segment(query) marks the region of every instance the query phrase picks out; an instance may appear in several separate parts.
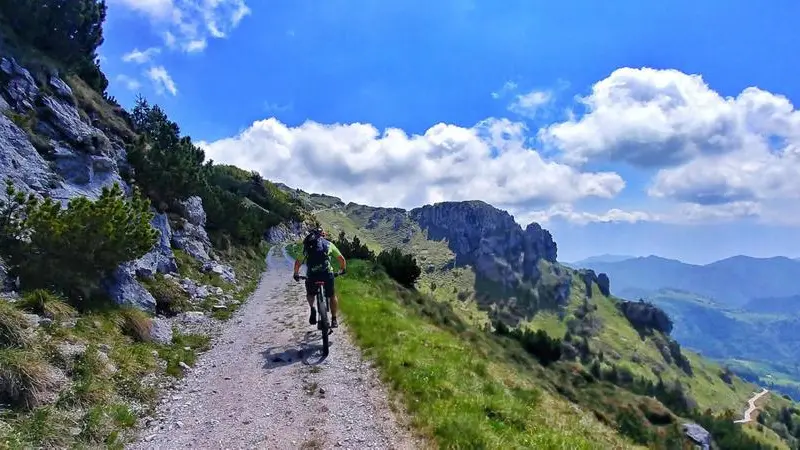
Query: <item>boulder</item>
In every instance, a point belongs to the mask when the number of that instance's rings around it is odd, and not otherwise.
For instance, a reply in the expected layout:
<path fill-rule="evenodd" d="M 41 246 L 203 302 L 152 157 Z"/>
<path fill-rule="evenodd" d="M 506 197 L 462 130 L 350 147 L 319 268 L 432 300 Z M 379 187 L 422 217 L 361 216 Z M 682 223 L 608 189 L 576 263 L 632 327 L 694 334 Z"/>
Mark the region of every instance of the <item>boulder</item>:
<path fill-rule="evenodd" d="M 59 78 L 57 74 L 52 74 L 49 79 L 49 85 L 58 96 L 70 102 L 74 101 L 73 92 L 71 88 L 60 78 Z"/>
<path fill-rule="evenodd" d="M 235 274 L 233 268 L 229 267 L 229 266 L 212 261 L 209 261 L 203 264 L 202 271 L 206 273 L 213 273 L 218 275 L 225 281 L 229 283 L 235 283 L 236 279 Z"/>
<path fill-rule="evenodd" d="M 10 102 L 12 107 L 19 111 L 27 111 L 34 108 L 35 100 L 39 93 L 39 89 L 34 79 L 28 70 L 19 65 L 13 58 L 0 58 L 0 74 L 4 78 L 4 82 L 3 92 Z"/>
<path fill-rule="evenodd" d="M 211 260 L 209 253 L 211 249 L 211 242 L 204 228 L 186 221 L 181 228 L 174 231 L 172 238 L 172 243 L 174 247 L 182 250 L 200 262 L 204 263 Z"/>
<path fill-rule="evenodd" d="M 210 240 L 204 227 L 206 222 L 206 214 L 203 208 L 202 199 L 196 196 L 193 196 L 181 202 L 182 212 L 185 219 L 181 227 L 175 230 L 172 236 L 172 244 L 177 248 L 183 250 L 191 256 L 202 263 L 205 263 L 212 260 L 210 253 L 212 248 Z"/>
<path fill-rule="evenodd" d="M 172 233 L 166 213 L 156 213 L 152 219 L 151 224 L 160 233 L 158 242 L 150 252 L 132 263 L 133 269 L 137 276 L 147 278 L 151 278 L 157 273 L 167 274 L 177 272 L 178 269 L 176 261 L 171 245 Z"/>
<path fill-rule="evenodd" d="M 699 425 L 692 423 L 685 423 L 683 426 L 683 431 L 686 436 L 695 443 L 703 450 L 710 450 L 712 441 L 710 433 Z"/>
<path fill-rule="evenodd" d="M 173 335 L 173 330 L 171 322 L 166 319 L 159 317 L 152 319 L 152 326 L 150 332 L 151 337 L 157 344 L 167 345 L 172 343 Z"/>
<path fill-rule="evenodd" d="M 18 190 L 22 190 L 26 193 L 36 193 L 41 194 L 47 191 L 54 177 L 46 161 L 37 151 L 30 142 L 26 133 L 4 115 L 0 114 L 0 184 L 0 200 L 5 200 L 5 180 L 10 179 Z"/>
<path fill-rule="evenodd" d="M 203 206 L 202 199 L 197 196 L 192 196 L 181 202 L 181 204 L 183 211 L 183 216 L 187 219 L 190 224 L 200 227 L 204 227 L 207 219 Z"/>
<path fill-rule="evenodd" d="M 134 271 L 131 265 L 126 263 L 117 268 L 113 274 L 103 283 L 106 290 L 113 301 L 118 304 L 123 305 L 133 306 L 143 310 L 155 313 L 156 307 L 156 300 L 136 279 L 134 275 Z"/>

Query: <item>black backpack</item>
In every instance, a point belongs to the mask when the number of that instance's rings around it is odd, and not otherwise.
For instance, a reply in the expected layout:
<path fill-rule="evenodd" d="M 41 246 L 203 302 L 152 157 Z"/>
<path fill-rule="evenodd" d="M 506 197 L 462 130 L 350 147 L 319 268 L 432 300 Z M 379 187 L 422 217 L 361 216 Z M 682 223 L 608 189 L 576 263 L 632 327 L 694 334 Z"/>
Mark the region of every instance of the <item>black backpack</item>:
<path fill-rule="evenodd" d="M 306 265 L 309 272 L 322 272 L 328 270 L 328 252 L 329 244 L 327 240 L 316 234 L 312 233 L 305 238 L 303 244 Z"/>

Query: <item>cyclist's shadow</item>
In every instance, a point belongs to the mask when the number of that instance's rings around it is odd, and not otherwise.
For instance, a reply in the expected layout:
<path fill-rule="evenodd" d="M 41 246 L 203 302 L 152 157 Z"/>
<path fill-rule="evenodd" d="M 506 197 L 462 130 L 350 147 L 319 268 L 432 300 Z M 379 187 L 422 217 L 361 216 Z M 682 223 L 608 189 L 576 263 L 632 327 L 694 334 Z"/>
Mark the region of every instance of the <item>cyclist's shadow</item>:
<path fill-rule="evenodd" d="M 264 368 L 268 370 L 293 364 L 300 362 L 306 365 L 317 365 L 322 363 L 328 357 L 323 355 L 322 337 L 318 331 L 307 331 L 299 346 L 286 348 L 288 346 L 274 347 L 268 348 L 261 353 L 265 360 Z"/>

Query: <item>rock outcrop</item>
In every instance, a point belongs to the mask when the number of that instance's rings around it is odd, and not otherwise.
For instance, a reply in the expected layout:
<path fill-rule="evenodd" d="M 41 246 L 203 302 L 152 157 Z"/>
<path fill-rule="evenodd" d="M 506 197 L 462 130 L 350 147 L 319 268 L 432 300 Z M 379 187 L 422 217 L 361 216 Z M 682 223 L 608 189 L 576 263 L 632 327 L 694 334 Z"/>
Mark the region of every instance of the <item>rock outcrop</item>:
<path fill-rule="evenodd" d="M 199 261 L 204 263 L 211 260 L 211 243 L 205 229 L 206 219 L 206 214 L 203 208 L 202 201 L 199 197 L 193 196 L 181 202 L 184 218 L 181 225 L 177 227 L 172 236 L 172 243 L 174 247 L 182 250 Z"/>
<path fill-rule="evenodd" d="M 11 179 L 22 190 L 59 199 L 66 203 L 71 197 L 84 196 L 94 199 L 98 197 L 104 187 L 111 187 L 115 182 L 128 191 L 127 186 L 119 175 L 118 165 L 126 160 L 126 152 L 122 147 L 113 143 L 103 132 L 85 121 L 81 116 L 69 86 L 56 75 L 49 75 L 48 89 L 41 89 L 29 71 L 21 66 L 12 58 L 0 58 L 1 93 L 3 98 L 0 107 L 5 114 L 0 119 L 0 176 Z M 9 117 L 16 118 L 13 122 Z"/>
<path fill-rule="evenodd" d="M 147 278 L 151 278 L 157 273 L 163 273 L 163 274 L 176 272 L 178 268 L 174 254 L 171 245 L 172 233 L 167 215 L 163 213 L 156 213 L 150 224 L 160 233 L 158 241 L 153 249 L 147 254 L 132 263 L 132 268 L 137 276 Z"/>
<path fill-rule="evenodd" d="M 535 284 L 541 277 L 538 261 L 556 262 L 557 247 L 550 233 L 534 222 L 523 230 L 508 213 L 481 201 L 445 202 L 410 210 L 409 215 L 424 230 L 428 233 L 428 238 L 434 240 L 446 239 L 449 247 L 456 255 L 456 265 L 472 265 L 478 274 L 507 287 L 515 287 L 524 282 Z"/>
<path fill-rule="evenodd" d="M 232 283 L 236 281 L 234 270 L 230 267 L 218 262 L 214 254 L 210 239 L 205 229 L 207 217 L 200 197 L 193 196 L 181 202 L 184 218 L 180 226 L 172 234 L 172 244 L 174 248 L 181 249 L 201 263 L 203 271 L 217 274 L 227 282 Z"/>
<path fill-rule="evenodd" d="M 603 296 L 608 297 L 610 296 L 610 281 L 608 277 L 605 273 L 596 274 L 594 270 L 588 269 L 580 269 L 578 273 L 585 285 L 586 295 L 588 298 L 592 298 L 592 287 L 593 283 L 598 285 L 598 288 Z"/>
<path fill-rule="evenodd" d="M 0 145 L 0 180 L 10 179 L 18 189 L 28 194 L 58 199 L 66 206 L 70 199 L 80 196 L 97 199 L 104 188 L 119 184 L 127 194 L 132 191 L 120 174 L 120 168 L 127 166 L 127 156 L 119 136 L 106 134 L 94 125 L 90 116 L 79 109 L 71 87 L 54 73 L 40 74 L 35 77 L 12 58 L 0 57 Z M 136 280 L 141 277 L 149 278 L 158 273 L 168 274 L 178 270 L 172 246 L 182 249 L 202 263 L 203 270 L 217 274 L 230 283 L 236 281 L 233 269 L 216 261 L 212 253 L 210 240 L 205 230 L 206 215 L 200 197 L 192 197 L 183 202 L 185 220 L 180 229 L 172 231 L 167 215 L 157 212 L 150 224 L 160 232 L 159 240 L 151 251 L 137 260 L 122 264 L 102 284 L 112 299 L 120 304 L 131 305 L 154 312 L 156 303 L 152 295 Z M 0 273 L 0 284 L 7 288 L 5 273 L 5 268 Z M 5 198 L 5 189 L 0 189 L 0 201 Z M 37 80 L 46 80 L 46 86 L 37 85 Z"/>
<path fill-rule="evenodd" d="M 647 332 L 655 330 L 667 335 L 671 333 L 673 327 L 673 323 L 667 314 L 662 310 L 653 304 L 642 301 L 637 302 L 623 301 L 617 304 L 622 312 L 635 329 L 641 332 Z"/>
<path fill-rule="evenodd" d="M 699 425 L 692 423 L 685 423 L 683 426 L 683 431 L 686 436 L 703 450 L 707 450 L 711 449 L 712 442 L 711 435 L 708 431 Z"/>
<path fill-rule="evenodd" d="M 303 237 L 306 231 L 302 223 L 293 221 L 288 224 L 283 224 L 283 223 L 269 228 L 265 234 L 265 240 L 271 244 L 278 244 L 297 241 Z"/>

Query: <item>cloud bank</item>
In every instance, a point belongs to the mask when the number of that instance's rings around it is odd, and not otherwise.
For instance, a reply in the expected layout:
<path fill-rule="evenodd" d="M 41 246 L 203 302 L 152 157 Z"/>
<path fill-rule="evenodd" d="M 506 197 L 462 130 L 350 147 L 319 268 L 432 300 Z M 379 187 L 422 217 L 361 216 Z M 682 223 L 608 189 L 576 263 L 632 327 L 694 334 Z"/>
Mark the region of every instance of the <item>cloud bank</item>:
<path fill-rule="evenodd" d="M 620 68 L 593 85 L 589 94 L 578 100 L 586 112 L 532 131 L 523 122 L 491 117 L 469 128 L 440 122 L 418 136 L 393 128 L 380 131 L 370 124 L 321 124 L 310 121 L 292 128 L 273 118 L 257 121 L 239 135 L 202 145 L 211 159 L 259 171 L 265 176 L 308 191 L 330 193 L 352 201 L 382 206 L 413 207 L 436 201 L 478 199 L 505 208 L 519 217 L 535 218 L 540 221 L 565 220 L 576 223 L 660 221 L 674 223 L 701 223 L 736 219 L 777 217 L 774 208 L 800 204 L 800 114 L 786 98 L 751 86 L 734 96 L 723 96 L 707 85 L 701 76 L 651 68 Z M 587 199 L 614 199 L 627 185 L 619 173 L 595 168 L 624 166 L 648 177 L 647 186 L 636 186 L 638 197 L 650 199 L 645 210 L 626 209 L 624 205 L 601 212 L 580 211 L 575 208 Z M 511 96 L 509 108 L 525 116 L 553 100 L 551 90 Z M 491 95 L 498 100 L 517 90 L 517 84 L 509 82 Z"/>

